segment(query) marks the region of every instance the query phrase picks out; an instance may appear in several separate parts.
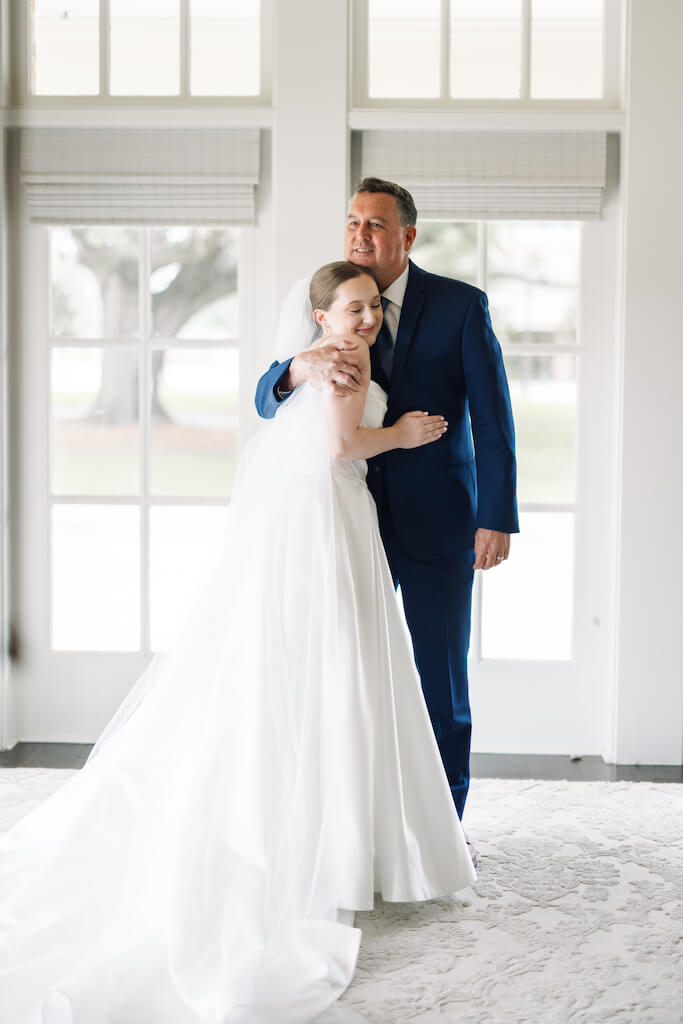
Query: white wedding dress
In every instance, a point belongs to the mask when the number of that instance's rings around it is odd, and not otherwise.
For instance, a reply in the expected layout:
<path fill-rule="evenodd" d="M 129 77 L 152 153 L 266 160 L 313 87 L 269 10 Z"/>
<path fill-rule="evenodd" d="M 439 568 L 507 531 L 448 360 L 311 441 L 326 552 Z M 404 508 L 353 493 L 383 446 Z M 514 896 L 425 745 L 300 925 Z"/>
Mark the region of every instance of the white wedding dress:
<path fill-rule="evenodd" d="M 410 641 L 382 548 L 374 503 L 365 483 L 366 462 L 329 461 L 319 394 L 305 386 L 253 437 L 241 461 L 223 554 L 171 650 L 156 654 L 98 740 L 83 769 L 0 838 L 0 1024 L 302 1024 L 330 1008 L 353 978 L 361 930 L 338 921 L 338 909 L 370 910 L 375 891 L 388 901 L 426 900 L 467 887 L 475 878 L 414 668 Z M 380 427 L 386 408 L 384 391 L 370 383 L 363 424 Z"/>

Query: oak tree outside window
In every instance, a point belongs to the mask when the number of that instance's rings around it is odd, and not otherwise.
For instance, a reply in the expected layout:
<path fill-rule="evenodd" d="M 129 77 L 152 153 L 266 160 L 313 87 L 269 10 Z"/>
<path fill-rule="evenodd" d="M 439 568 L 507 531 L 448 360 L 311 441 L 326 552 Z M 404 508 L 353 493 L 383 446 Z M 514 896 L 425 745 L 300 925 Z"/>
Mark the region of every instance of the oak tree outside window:
<path fill-rule="evenodd" d="M 178 603 L 214 561 L 221 545 L 238 448 L 239 341 L 237 334 L 237 262 L 240 230 L 183 227 L 149 228 L 93 226 L 51 228 L 50 342 L 51 372 L 51 469 L 50 478 L 52 569 L 51 598 L 52 649 L 57 650 L 147 650 L 162 647 L 181 611 Z"/>

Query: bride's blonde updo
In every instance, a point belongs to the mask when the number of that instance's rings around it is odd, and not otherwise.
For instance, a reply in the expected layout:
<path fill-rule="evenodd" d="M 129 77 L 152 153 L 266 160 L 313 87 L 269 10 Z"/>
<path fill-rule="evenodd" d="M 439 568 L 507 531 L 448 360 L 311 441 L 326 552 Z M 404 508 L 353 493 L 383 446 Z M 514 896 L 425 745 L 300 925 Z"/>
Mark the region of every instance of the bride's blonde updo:
<path fill-rule="evenodd" d="M 322 266 L 313 274 L 310 285 L 309 293 L 312 309 L 328 310 L 334 301 L 339 286 L 348 281 L 363 276 L 368 276 L 374 281 L 374 276 L 371 272 L 348 261 L 344 260 L 330 263 Z"/>

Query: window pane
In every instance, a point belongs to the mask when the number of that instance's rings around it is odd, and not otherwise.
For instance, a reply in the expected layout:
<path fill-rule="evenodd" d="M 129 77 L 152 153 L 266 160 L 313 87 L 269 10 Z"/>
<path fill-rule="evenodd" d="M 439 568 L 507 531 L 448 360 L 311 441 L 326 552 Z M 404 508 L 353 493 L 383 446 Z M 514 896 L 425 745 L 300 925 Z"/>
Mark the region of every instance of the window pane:
<path fill-rule="evenodd" d="M 600 98 L 603 94 L 603 0 L 533 0 L 532 29 L 531 95 L 535 98 Z"/>
<path fill-rule="evenodd" d="M 191 0 L 191 93 L 197 95 L 259 95 L 260 89 L 260 0 Z"/>
<path fill-rule="evenodd" d="M 151 492 L 158 495 L 199 496 L 229 496 L 236 466 L 238 438 L 238 409 L 239 359 L 237 350 L 176 348 L 153 351 L 153 385 L 151 435 Z"/>
<path fill-rule="evenodd" d="M 575 344 L 576 340 L 578 297 L 580 225 L 573 222 L 497 222 L 488 226 L 488 290 L 495 332 L 501 342 Z"/>
<path fill-rule="evenodd" d="M 518 499 L 523 502 L 548 502 L 567 503 L 575 501 L 576 377 L 577 357 L 569 354 L 556 355 L 507 356 L 505 360 L 514 414 L 518 479 Z"/>
<path fill-rule="evenodd" d="M 475 222 L 453 223 L 419 222 L 417 238 L 411 251 L 411 257 L 418 265 L 431 272 L 467 281 L 473 284 L 477 284 L 478 250 L 478 228 Z"/>
<path fill-rule="evenodd" d="M 571 656 L 571 638 L 573 591 L 574 514 L 566 513 L 523 513 L 520 517 L 520 535 L 513 535 L 510 558 L 503 565 L 482 574 L 483 595 L 482 618 L 482 658 L 495 659 L 568 660 Z"/>
<path fill-rule="evenodd" d="M 138 356 L 136 350 L 127 347 L 89 348 L 59 348 L 52 350 L 52 492 L 56 494 L 120 495 L 139 493 Z"/>
<path fill-rule="evenodd" d="M 440 0 L 369 0 L 368 58 L 369 62 L 369 95 L 376 98 L 387 97 L 439 97 L 440 90 Z"/>
<path fill-rule="evenodd" d="M 151 646 L 154 651 L 170 646 L 177 628 L 182 626 L 185 617 L 199 594 L 203 582 L 221 557 L 229 512 L 226 507 L 152 507 L 150 511 L 150 552 Z"/>
<path fill-rule="evenodd" d="M 138 650 L 140 645 L 139 621 L 140 613 L 139 578 L 139 509 L 130 506 L 60 505 L 52 508 L 52 642 L 54 650 Z"/>
<path fill-rule="evenodd" d="M 31 91 L 35 94 L 50 95 L 91 95 L 99 93 L 99 0 L 34 0 L 31 5 L 32 65 Z"/>
<path fill-rule="evenodd" d="M 205 339 L 220 338 L 234 338 L 238 337 L 237 276 L 239 241 L 239 229 L 196 229 L 184 227 L 171 227 L 151 231 L 152 276 L 151 280 L 153 332 L 155 336 Z"/>
<path fill-rule="evenodd" d="M 521 68 L 521 0 L 451 0 L 451 95 L 458 98 L 513 98 L 520 96 Z"/>
<path fill-rule="evenodd" d="M 180 92 L 180 39 L 179 0 L 110 0 L 111 52 L 110 90 L 113 95 L 172 95 Z"/>
<path fill-rule="evenodd" d="M 138 286 L 139 230 L 132 228 L 95 226 L 86 228 L 51 228 L 51 266 L 52 270 L 50 323 L 52 336 L 92 338 L 128 336 L 136 334 L 138 327 Z"/>

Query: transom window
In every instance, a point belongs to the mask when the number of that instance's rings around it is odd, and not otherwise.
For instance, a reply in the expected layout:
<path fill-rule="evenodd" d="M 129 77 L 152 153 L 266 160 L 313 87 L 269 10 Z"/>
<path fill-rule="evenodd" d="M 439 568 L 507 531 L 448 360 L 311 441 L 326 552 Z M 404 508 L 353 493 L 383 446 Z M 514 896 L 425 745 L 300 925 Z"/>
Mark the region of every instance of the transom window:
<path fill-rule="evenodd" d="M 30 94 L 37 96 L 241 96 L 258 96 L 263 93 L 261 67 L 260 0 L 32 0 L 29 31 L 31 43 Z"/>
<path fill-rule="evenodd" d="M 474 100 L 601 100 L 605 94 L 604 0 L 356 0 L 355 67 L 358 76 L 357 105 L 384 99 L 469 101 Z"/>

